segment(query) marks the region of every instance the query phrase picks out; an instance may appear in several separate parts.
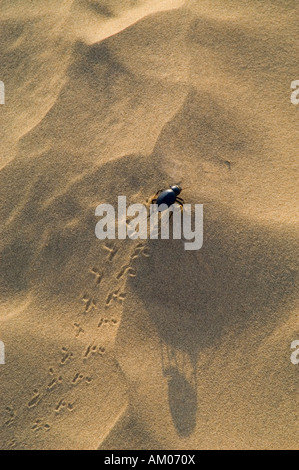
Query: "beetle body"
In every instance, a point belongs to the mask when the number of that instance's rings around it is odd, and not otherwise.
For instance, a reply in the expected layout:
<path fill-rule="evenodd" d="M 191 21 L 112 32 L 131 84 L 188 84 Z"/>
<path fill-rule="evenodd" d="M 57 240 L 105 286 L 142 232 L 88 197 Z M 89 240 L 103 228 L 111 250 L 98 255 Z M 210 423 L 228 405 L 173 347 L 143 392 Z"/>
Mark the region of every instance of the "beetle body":
<path fill-rule="evenodd" d="M 156 204 L 159 206 L 163 205 L 163 207 L 162 208 L 158 207 L 158 211 L 162 212 L 162 211 L 167 209 L 171 206 L 176 202 L 178 202 L 181 206 L 184 202 L 181 198 L 177 198 L 181 192 L 181 188 L 177 185 L 173 185 L 175 186 L 172 186 L 168 189 L 164 190 L 160 190 L 152 201 L 152 203 Z"/>

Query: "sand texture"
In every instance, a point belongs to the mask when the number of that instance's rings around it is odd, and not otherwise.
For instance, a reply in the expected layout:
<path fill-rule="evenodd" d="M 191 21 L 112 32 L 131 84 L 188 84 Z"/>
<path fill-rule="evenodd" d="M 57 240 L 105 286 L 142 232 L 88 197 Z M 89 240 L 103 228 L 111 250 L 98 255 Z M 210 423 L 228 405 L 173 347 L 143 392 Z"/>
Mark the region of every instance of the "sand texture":
<path fill-rule="evenodd" d="M 56 0 L 1 0 L 0 78 L 5 84 L 5 105 L 0 105 L 0 340 L 5 343 L 6 365 L 0 365 L 0 449 L 298 449 L 299 367 L 290 362 L 292 341 L 299 340 L 298 301 L 298 108 L 291 103 L 291 82 L 299 78 L 298 1 L 286 0 Z M 117 204 L 118 195 L 126 195 L 128 204 L 143 203 L 158 190 L 181 180 L 186 203 L 204 205 L 204 245 L 200 251 L 184 251 L 183 240 L 98 240 L 95 236 L 95 208 L 102 203 Z"/>

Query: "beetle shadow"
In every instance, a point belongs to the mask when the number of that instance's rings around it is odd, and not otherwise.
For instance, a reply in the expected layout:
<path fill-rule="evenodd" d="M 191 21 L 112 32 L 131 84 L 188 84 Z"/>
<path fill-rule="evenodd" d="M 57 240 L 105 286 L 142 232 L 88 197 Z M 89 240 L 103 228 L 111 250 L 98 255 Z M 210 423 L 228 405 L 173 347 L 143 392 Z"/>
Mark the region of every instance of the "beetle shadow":
<path fill-rule="evenodd" d="M 191 435 L 196 425 L 197 403 L 197 385 L 196 362 L 192 361 L 186 352 L 180 353 L 168 345 L 163 344 L 161 340 L 161 355 L 163 376 L 167 379 L 168 385 L 168 399 L 170 412 L 172 417 L 173 423 L 178 434 L 182 437 L 187 437 Z"/>
<path fill-rule="evenodd" d="M 281 309 L 287 310 L 289 305 L 293 300 L 295 281 L 295 273 L 290 264 L 290 255 L 293 251 L 292 241 L 283 239 L 274 230 L 251 227 L 235 235 L 230 229 L 242 223 L 237 220 L 229 220 L 227 211 L 223 211 L 227 218 L 215 220 L 206 209 L 205 237 L 203 249 L 199 251 L 184 251 L 184 240 L 148 240 L 146 244 L 150 252 L 150 257 L 136 260 L 135 268 L 138 273 L 137 277 L 129 279 L 129 288 L 140 301 L 147 313 L 142 319 L 136 311 L 138 329 L 144 341 L 148 340 L 153 327 L 161 342 L 161 360 L 163 375 L 168 380 L 168 401 L 173 423 L 179 435 L 188 437 L 195 428 L 200 411 L 200 402 L 198 396 L 198 382 L 196 375 L 198 360 L 202 352 L 215 348 L 225 335 L 231 335 L 237 349 L 239 335 L 248 330 L 254 328 L 257 343 L 270 334 L 283 319 Z M 179 364 L 175 359 L 178 355 L 185 358 L 189 365 Z M 131 310 L 128 321 L 132 325 L 133 318 Z M 267 329 L 259 327 L 267 323 Z"/>

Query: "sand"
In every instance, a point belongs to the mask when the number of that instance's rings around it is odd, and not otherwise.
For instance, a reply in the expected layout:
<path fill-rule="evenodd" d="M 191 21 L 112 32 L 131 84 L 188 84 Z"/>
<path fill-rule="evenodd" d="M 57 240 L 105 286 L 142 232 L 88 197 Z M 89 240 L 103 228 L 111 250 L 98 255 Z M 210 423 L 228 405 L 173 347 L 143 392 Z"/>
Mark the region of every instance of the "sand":
<path fill-rule="evenodd" d="M 0 365 L 0 449 L 298 449 L 298 367 L 290 361 L 292 341 L 299 340 L 297 289 L 298 245 L 297 210 L 298 108 L 291 103 L 291 82 L 298 79 L 297 1 L 143 0 L 1 1 L 0 79 L 6 84 L 6 104 L 1 106 L 0 199 L 1 240 L 0 245 L 0 340 L 5 343 L 6 365 Z M 118 195 L 126 195 L 129 204 L 142 203 L 156 191 L 180 180 L 187 203 L 204 205 L 204 243 L 201 251 L 185 252 L 182 240 L 127 240 L 101 241 L 95 238 L 95 207 L 104 202 L 116 205 Z"/>

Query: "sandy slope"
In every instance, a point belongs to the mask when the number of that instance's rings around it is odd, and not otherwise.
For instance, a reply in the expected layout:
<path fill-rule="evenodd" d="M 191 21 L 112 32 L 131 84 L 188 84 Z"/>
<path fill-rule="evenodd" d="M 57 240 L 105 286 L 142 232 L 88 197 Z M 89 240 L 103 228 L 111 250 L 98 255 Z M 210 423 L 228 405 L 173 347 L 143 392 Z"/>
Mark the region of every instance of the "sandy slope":
<path fill-rule="evenodd" d="M 1 77 L 7 88 L 7 104 L 0 109 L 2 135 L 0 184 L 1 256 L 0 338 L 6 345 L 7 365 L 0 368 L 0 445 L 2 449 L 72 448 L 76 449 L 161 448 L 169 449 L 216 448 L 298 448 L 298 371 L 290 361 L 290 344 L 299 334 L 296 288 L 298 232 L 296 226 L 296 163 L 298 135 L 297 108 L 289 103 L 290 82 L 298 77 L 295 2 L 251 2 L 189 1 L 104 1 L 78 0 L 59 2 L 34 2 L 24 9 L 25 2 L 3 2 L 1 54 Z M 205 242 L 201 252 L 184 252 L 182 241 L 145 242 L 130 241 L 100 242 L 94 237 L 95 207 L 102 202 L 116 203 L 118 195 L 126 195 L 129 202 L 144 202 L 154 191 L 179 179 L 186 188 L 184 198 L 191 203 L 205 204 Z"/>

